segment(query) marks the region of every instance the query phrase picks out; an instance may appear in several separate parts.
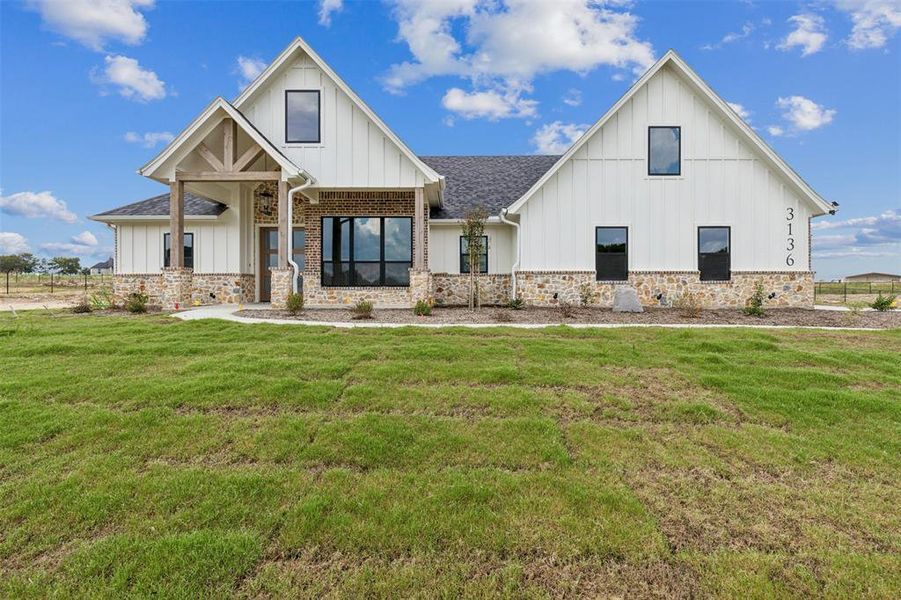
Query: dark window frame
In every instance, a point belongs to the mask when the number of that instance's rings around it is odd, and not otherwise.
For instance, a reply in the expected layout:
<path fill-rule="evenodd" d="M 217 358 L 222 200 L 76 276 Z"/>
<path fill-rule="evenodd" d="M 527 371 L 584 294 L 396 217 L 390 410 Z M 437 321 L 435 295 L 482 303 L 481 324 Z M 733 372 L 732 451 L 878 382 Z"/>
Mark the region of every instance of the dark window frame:
<path fill-rule="evenodd" d="M 629 269 L 629 226 L 595 226 L 594 250 L 595 256 L 595 269 L 596 281 L 628 281 Z M 623 253 L 625 266 L 624 276 L 623 279 L 603 277 L 600 276 L 599 261 L 599 257 L 602 253 L 597 252 L 597 239 L 598 231 L 604 229 L 621 229 L 625 231 L 625 252 Z M 606 254 L 618 255 L 621 253 L 603 253 Z"/>
<path fill-rule="evenodd" d="M 656 125 L 654 126 L 648 126 L 647 141 L 647 173 L 649 177 L 677 177 L 681 176 L 681 147 L 682 143 L 681 126 L 671 125 Z M 651 173 L 651 129 L 677 129 L 679 133 L 678 164 L 678 173 Z"/>
<path fill-rule="evenodd" d="M 463 243 L 467 240 L 466 236 L 459 236 L 460 241 L 459 245 L 460 259 L 460 274 L 469 274 L 469 255 L 468 250 L 464 252 L 463 247 Z M 485 267 L 482 271 L 481 264 L 481 259 L 479 262 L 479 269 L 478 273 L 483 274 L 488 274 L 488 235 L 483 235 L 483 252 L 479 255 L 484 257 L 485 261 L 484 262 Z"/>
<path fill-rule="evenodd" d="M 285 124 L 285 143 L 290 144 L 317 144 L 321 143 L 322 115 L 321 111 L 322 107 L 321 94 L 321 89 L 287 89 L 284 94 Z M 288 98 L 290 93 L 315 93 L 317 97 L 317 134 L 315 140 L 295 140 L 289 139 L 288 128 L 289 121 L 288 114 Z"/>
<path fill-rule="evenodd" d="M 353 216 L 339 215 L 325 215 L 320 218 L 320 285 L 325 288 L 343 288 L 366 287 L 395 288 L 409 288 L 409 282 L 405 285 L 389 285 L 385 284 L 386 276 L 386 265 L 393 264 L 408 264 L 411 269 L 413 264 L 413 248 L 414 240 L 413 217 L 402 215 L 357 215 Z M 379 253 L 380 257 L 378 261 L 368 260 L 354 260 L 354 219 L 379 219 L 380 226 L 379 239 Z M 385 219 L 406 219 L 410 225 L 410 251 L 409 260 L 385 260 L 385 223 Z M 326 219 L 350 220 L 348 231 L 348 260 L 325 260 L 323 251 L 325 238 L 324 232 L 325 230 L 324 223 Z M 379 283 L 375 284 L 369 283 L 356 284 L 356 278 L 355 267 L 357 263 L 364 264 L 379 264 Z M 327 263 L 336 264 L 348 264 L 348 282 L 340 284 L 326 283 L 324 278 L 325 268 Z"/>
<path fill-rule="evenodd" d="M 191 250 L 190 257 L 190 266 L 188 263 L 188 253 L 184 251 L 184 268 L 194 268 L 194 236 L 193 232 L 187 232 L 183 233 L 185 245 L 183 251 L 188 248 Z M 170 264 L 171 242 L 167 243 L 167 240 L 171 240 L 171 233 L 168 232 L 163 234 L 163 268 L 169 268 Z M 189 237 L 191 241 L 191 245 L 189 246 L 187 244 Z M 167 250 L 167 244 L 170 248 Z"/>
<path fill-rule="evenodd" d="M 732 247 L 731 226 L 706 225 L 697 227 L 697 266 L 699 273 L 699 281 L 731 281 L 731 249 Z M 702 268 L 702 255 L 716 255 L 720 253 L 701 252 L 701 232 L 705 229 L 725 229 L 727 233 L 727 238 L 728 252 L 726 253 L 727 259 L 727 264 L 726 277 L 705 277 Z"/>

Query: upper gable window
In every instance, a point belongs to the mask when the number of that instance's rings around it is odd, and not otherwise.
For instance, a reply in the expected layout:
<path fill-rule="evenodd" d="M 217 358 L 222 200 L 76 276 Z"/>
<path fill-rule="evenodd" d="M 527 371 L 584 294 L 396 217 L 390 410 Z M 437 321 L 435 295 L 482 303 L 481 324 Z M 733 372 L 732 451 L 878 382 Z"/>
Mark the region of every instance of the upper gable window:
<path fill-rule="evenodd" d="M 681 126 L 653 126 L 648 128 L 648 176 L 677 176 L 681 174 Z"/>
<path fill-rule="evenodd" d="M 285 98 L 285 111 L 286 143 L 320 143 L 320 90 L 287 90 Z"/>

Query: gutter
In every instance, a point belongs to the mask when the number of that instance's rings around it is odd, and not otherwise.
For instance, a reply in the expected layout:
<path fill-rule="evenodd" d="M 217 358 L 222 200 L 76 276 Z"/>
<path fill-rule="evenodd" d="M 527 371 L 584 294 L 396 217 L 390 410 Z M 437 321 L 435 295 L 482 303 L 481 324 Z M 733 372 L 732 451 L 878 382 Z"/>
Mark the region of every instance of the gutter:
<path fill-rule="evenodd" d="M 508 219 L 507 218 L 508 208 L 502 208 L 498 218 L 504 223 L 513 226 L 516 230 L 516 259 L 511 270 L 512 295 L 514 300 L 518 299 L 517 288 L 517 272 L 520 262 L 520 225 L 517 223 Z"/>
<path fill-rule="evenodd" d="M 301 175 L 307 180 L 299 186 L 289 189 L 287 196 L 288 208 L 288 216 L 287 257 L 288 262 L 293 271 L 292 282 L 292 287 L 293 293 L 298 294 L 299 267 L 293 259 L 293 198 L 295 194 L 307 188 L 316 183 L 316 180 L 308 173 L 302 170 Z"/>

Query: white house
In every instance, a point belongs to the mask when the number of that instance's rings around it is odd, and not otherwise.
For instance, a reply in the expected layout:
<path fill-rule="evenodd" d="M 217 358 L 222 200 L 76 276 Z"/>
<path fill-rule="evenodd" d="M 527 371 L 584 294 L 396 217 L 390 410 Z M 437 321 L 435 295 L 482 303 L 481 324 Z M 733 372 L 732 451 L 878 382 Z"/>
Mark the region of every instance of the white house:
<path fill-rule="evenodd" d="M 194 303 L 268 301 L 281 306 L 292 289 L 303 289 L 308 305 L 348 304 L 364 298 L 383 305 L 405 305 L 429 297 L 442 304 L 464 303 L 467 281 L 460 221 L 476 206 L 490 212 L 480 278 L 484 303 L 503 303 L 515 296 L 533 304 L 575 303 L 587 292 L 596 304 L 609 305 L 615 285 L 633 284 L 645 304 L 666 304 L 691 291 L 708 307 L 741 306 L 759 281 L 774 306 L 813 306 L 813 279 L 810 261 L 810 219 L 836 210 L 818 195 L 673 52 L 669 50 L 562 156 L 416 156 L 302 39 L 298 38 L 232 103 L 218 97 L 157 156 L 139 172 L 170 187 L 168 193 L 92 216 L 115 227 L 115 291 L 120 296 L 140 289 L 169 308 Z"/>

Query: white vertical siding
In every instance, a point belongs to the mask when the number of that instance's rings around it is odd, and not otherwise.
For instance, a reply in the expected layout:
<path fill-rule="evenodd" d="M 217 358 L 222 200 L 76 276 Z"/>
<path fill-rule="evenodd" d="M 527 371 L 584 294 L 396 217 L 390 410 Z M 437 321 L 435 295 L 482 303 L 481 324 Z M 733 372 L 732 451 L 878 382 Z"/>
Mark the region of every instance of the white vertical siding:
<path fill-rule="evenodd" d="M 302 55 L 271 78 L 268 84 L 259 90 L 248 104 L 242 106 L 242 112 L 267 138 L 296 164 L 316 177 L 320 186 L 341 188 L 358 187 L 381 188 L 415 187 L 423 185 L 423 177 L 416 167 L 364 112 L 324 74 L 306 55 Z M 317 144 L 285 144 L 285 91 L 290 89 L 317 89 L 321 91 L 321 142 Z"/>
<path fill-rule="evenodd" d="M 429 237 L 429 269 L 434 273 L 447 273 L 456 274 L 460 273 L 459 265 L 460 261 L 460 237 L 463 231 L 459 225 L 437 225 L 430 222 Z M 488 273 L 510 273 L 515 257 L 515 232 L 511 226 L 500 224 L 489 224 L 485 226 L 488 239 Z"/>
<path fill-rule="evenodd" d="M 523 270 L 594 270 L 593 238 L 595 226 L 629 226 L 629 269 L 634 270 L 695 270 L 697 266 L 697 226 L 718 225 L 732 227 L 732 270 L 808 271 L 808 229 L 809 205 L 792 192 L 782 177 L 748 146 L 712 104 L 692 90 L 671 68 L 665 66 L 640 89 L 580 150 L 551 177 L 521 209 Z M 647 127 L 653 125 L 682 126 L 682 175 L 677 177 L 647 177 Z M 788 232 L 787 207 L 793 207 L 794 266 L 786 265 Z"/>

